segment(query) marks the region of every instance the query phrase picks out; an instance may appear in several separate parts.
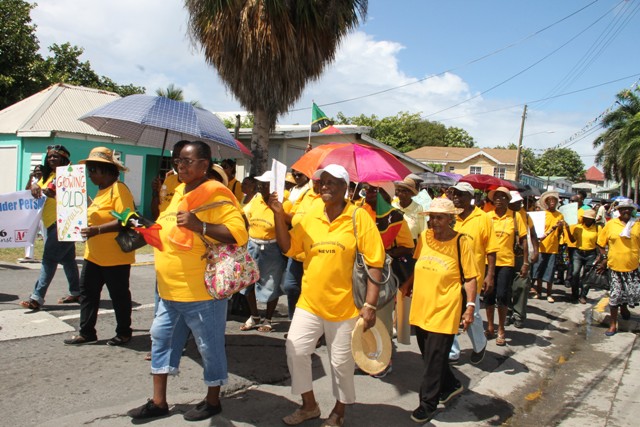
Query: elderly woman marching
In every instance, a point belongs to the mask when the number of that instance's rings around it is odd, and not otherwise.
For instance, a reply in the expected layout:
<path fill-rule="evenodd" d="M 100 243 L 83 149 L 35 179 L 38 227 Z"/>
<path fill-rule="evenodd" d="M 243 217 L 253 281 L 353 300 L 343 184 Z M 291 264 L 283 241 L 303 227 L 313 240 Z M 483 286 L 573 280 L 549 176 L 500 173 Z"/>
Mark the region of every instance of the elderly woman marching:
<path fill-rule="evenodd" d="M 616 208 L 620 217 L 608 221 L 598 237 L 598 247 L 602 261 L 598 265 L 598 269 L 601 273 L 607 266 L 610 271 L 610 327 L 604 334 L 611 337 L 617 333 L 617 321 L 619 308 L 623 319 L 627 321 L 630 317 L 628 305 L 634 307 L 640 303 L 640 275 L 638 271 L 640 242 L 640 226 L 633 217 L 633 213 L 636 207 L 630 199 L 626 199 L 619 202 Z M 608 246 L 608 258 L 604 248 Z"/>
<path fill-rule="evenodd" d="M 412 412 L 411 419 L 419 423 L 425 423 L 434 417 L 438 404 L 445 404 L 465 389 L 456 378 L 448 362 L 448 356 L 455 335 L 458 331 L 462 314 L 462 322 L 465 332 L 474 319 L 478 272 L 469 238 L 453 230 L 456 216 L 463 210 L 455 207 L 451 200 L 439 198 L 433 201 L 425 213 L 429 215 L 429 229 L 420 235 L 414 257 L 417 261 L 414 274 L 401 286 L 400 291 L 406 296 L 413 294 L 410 316 L 410 323 L 415 326 L 418 343 L 423 358 L 424 368 L 419 397 L 419 406 Z M 463 292 L 466 292 L 466 306 L 463 307 Z"/>
<path fill-rule="evenodd" d="M 303 406 L 282 419 L 286 425 L 297 425 L 307 420 L 319 417 L 321 413 L 313 391 L 312 381 L 311 358 L 319 338 L 324 332 L 330 357 L 333 391 L 336 402 L 329 416 L 321 426 L 343 426 L 346 405 L 355 403 L 354 360 L 351 351 L 351 333 L 359 316 L 365 320 L 365 329 L 372 327 L 376 321 L 376 307 L 379 291 L 377 285 L 368 282 L 365 305 L 359 311 L 354 303 L 352 287 L 352 273 L 356 250 L 356 241 L 353 225 L 354 214 L 357 231 L 357 246 L 362 252 L 371 274 L 376 280 L 380 280 L 385 253 L 381 238 L 374 222 L 364 209 L 359 209 L 344 199 L 350 181 L 347 171 L 341 166 L 332 164 L 315 172 L 312 178 L 320 181 L 319 191 L 324 203 L 307 212 L 289 233 L 285 218 L 285 213 L 275 194 L 270 195 L 269 204 L 274 213 L 277 243 L 288 257 L 302 252 L 306 254 L 303 264 L 304 272 L 301 291 L 286 342 L 287 360 L 291 375 L 292 393 L 302 395 Z"/>

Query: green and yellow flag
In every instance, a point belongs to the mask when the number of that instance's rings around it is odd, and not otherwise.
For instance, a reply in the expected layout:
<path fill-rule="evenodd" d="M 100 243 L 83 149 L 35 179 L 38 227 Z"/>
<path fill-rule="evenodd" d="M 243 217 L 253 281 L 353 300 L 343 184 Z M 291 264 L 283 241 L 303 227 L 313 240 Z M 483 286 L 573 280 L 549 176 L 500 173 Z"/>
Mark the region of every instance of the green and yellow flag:
<path fill-rule="evenodd" d="M 343 133 L 332 125 L 334 124 L 319 107 L 314 102 L 312 108 L 312 113 L 311 132 L 319 132 L 328 134 L 332 134 Z"/>

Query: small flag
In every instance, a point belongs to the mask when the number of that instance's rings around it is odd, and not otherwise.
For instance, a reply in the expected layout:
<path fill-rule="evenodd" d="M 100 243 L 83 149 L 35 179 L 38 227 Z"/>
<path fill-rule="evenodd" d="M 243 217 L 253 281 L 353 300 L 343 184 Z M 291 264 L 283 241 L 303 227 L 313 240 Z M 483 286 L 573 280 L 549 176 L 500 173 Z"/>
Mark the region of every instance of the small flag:
<path fill-rule="evenodd" d="M 376 224 L 382 238 L 385 249 L 391 248 L 402 226 L 403 214 L 398 210 L 394 208 L 381 196 L 380 191 L 378 191 L 376 201 Z"/>
<path fill-rule="evenodd" d="M 341 134 L 342 132 L 338 129 L 333 126 L 333 123 L 319 107 L 314 102 L 312 108 L 312 115 L 311 132 L 318 132 L 328 134 Z"/>

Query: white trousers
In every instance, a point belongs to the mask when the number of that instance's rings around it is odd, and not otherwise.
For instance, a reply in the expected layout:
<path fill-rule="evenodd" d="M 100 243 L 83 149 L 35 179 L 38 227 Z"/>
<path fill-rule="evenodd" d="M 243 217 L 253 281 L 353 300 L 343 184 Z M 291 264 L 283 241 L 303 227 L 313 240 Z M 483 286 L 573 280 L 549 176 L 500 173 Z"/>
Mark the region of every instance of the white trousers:
<path fill-rule="evenodd" d="M 311 356 L 315 351 L 317 342 L 324 333 L 329 355 L 333 394 L 336 400 L 346 404 L 355 404 L 355 393 L 354 374 L 355 364 L 351 350 L 351 333 L 358 318 L 337 322 L 327 321 L 303 309 L 296 308 L 287 337 L 286 348 L 288 368 L 291 375 L 291 388 L 294 395 L 302 394 L 313 390 L 312 364 Z"/>

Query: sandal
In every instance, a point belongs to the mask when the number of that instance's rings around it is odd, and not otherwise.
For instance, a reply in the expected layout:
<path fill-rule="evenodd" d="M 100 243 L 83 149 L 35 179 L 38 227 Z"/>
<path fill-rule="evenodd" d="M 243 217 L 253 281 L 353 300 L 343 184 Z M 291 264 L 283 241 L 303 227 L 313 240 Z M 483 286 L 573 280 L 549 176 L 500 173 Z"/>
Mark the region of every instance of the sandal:
<path fill-rule="evenodd" d="M 75 303 L 79 303 L 80 301 L 80 297 L 78 296 L 66 295 L 68 296 L 63 297 L 58 300 L 58 304 L 64 304 Z"/>
<path fill-rule="evenodd" d="M 496 339 L 496 345 L 499 346 L 505 346 L 506 344 L 506 340 L 504 334 L 499 334 Z"/>
<path fill-rule="evenodd" d="M 250 316 L 250 317 L 240 328 L 241 331 L 248 331 L 254 329 L 258 327 L 258 322 L 260 321 L 260 317 L 258 316 Z"/>
<path fill-rule="evenodd" d="M 301 408 L 299 408 L 295 411 L 281 420 L 286 424 L 292 426 L 300 424 L 308 420 L 318 418 L 320 417 L 321 413 L 319 406 L 318 407 L 317 403 L 315 408 L 311 410 L 304 410 Z"/>
<path fill-rule="evenodd" d="M 70 345 L 79 345 L 97 341 L 97 338 L 90 339 L 85 337 L 81 335 L 75 335 L 77 336 L 73 336 L 69 339 L 65 339 L 63 344 Z"/>
<path fill-rule="evenodd" d="M 145 355 L 144 360 L 147 361 L 151 361 L 152 357 L 152 356 L 151 352 L 149 352 Z"/>
<path fill-rule="evenodd" d="M 538 292 L 534 292 L 530 297 L 532 299 L 538 299 L 540 298 L 540 294 Z"/>
<path fill-rule="evenodd" d="M 273 329 L 271 324 L 271 320 L 267 319 L 264 319 L 262 323 L 258 328 L 258 332 L 267 333 L 271 332 Z"/>
<path fill-rule="evenodd" d="M 332 412 L 329 417 L 325 420 L 321 426 L 322 427 L 341 427 L 344 423 L 344 418 L 333 412 Z"/>
<path fill-rule="evenodd" d="M 40 310 L 41 306 L 38 302 L 32 299 L 30 299 L 26 301 L 21 301 L 19 304 L 21 307 L 35 311 Z"/>
<path fill-rule="evenodd" d="M 552 303 L 556 302 L 555 301 L 555 300 L 552 296 L 548 296 L 547 298 L 547 302 Z"/>
<path fill-rule="evenodd" d="M 112 346 L 121 346 L 126 344 L 130 341 L 132 337 L 130 336 L 126 337 L 117 335 L 106 342 L 107 345 Z"/>

